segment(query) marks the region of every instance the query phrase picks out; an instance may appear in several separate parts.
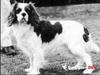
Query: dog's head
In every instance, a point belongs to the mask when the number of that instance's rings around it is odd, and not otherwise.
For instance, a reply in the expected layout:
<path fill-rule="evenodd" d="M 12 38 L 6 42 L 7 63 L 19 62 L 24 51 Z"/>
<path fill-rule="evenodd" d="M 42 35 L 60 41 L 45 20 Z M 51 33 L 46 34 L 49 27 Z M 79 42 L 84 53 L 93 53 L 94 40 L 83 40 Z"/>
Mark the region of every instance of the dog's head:
<path fill-rule="evenodd" d="M 39 15 L 36 10 L 34 4 L 30 2 L 31 3 L 22 3 L 14 2 L 16 3 L 12 4 L 12 9 L 10 14 L 8 18 L 8 21 L 10 25 L 14 24 L 19 23 L 32 24 L 33 22 L 36 23 L 39 21 Z"/>

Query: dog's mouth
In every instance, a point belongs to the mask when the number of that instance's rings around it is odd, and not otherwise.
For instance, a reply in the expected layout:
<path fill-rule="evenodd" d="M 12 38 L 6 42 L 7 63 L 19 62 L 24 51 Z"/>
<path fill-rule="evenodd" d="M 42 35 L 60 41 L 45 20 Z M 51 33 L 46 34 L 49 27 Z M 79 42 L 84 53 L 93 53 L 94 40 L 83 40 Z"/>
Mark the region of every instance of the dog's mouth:
<path fill-rule="evenodd" d="M 27 22 L 25 18 L 22 18 L 20 22 L 21 23 L 26 23 Z"/>

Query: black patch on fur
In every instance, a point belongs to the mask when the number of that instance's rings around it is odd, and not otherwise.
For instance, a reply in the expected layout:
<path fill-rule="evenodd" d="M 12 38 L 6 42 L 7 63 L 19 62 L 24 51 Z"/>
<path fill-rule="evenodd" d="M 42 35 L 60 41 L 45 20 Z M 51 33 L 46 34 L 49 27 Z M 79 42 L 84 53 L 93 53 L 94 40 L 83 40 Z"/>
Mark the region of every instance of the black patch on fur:
<path fill-rule="evenodd" d="M 42 42 L 44 43 L 45 42 L 49 42 L 55 38 L 56 34 L 58 34 L 62 33 L 62 27 L 60 23 L 58 22 L 57 22 L 53 25 L 48 21 L 40 21 L 37 31 L 36 30 L 37 35 L 41 35 Z"/>
<path fill-rule="evenodd" d="M 58 34 L 62 33 L 62 27 L 60 23 L 58 22 L 57 22 L 53 25 L 48 21 L 43 21 L 45 20 L 40 21 L 39 16 L 39 15 L 36 10 L 35 6 L 34 6 L 30 4 L 29 5 L 29 6 L 25 8 L 25 10 L 28 14 L 29 15 L 29 19 L 28 24 L 32 24 L 30 25 L 34 27 L 34 32 L 36 32 L 37 36 L 41 35 L 41 39 L 43 43 L 45 42 L 49 42 L 53 39 L 55 38 L 56 34 Z"/>
<path fill-rule="evenodd" d="M 89 33 L 88 29 L 84 27 L 84 31 L 88 36 L 89 34 Z"/>
<path fill-rule="evenodd" d="M 33 27 L 34 25 L 37 26 L 37 24 L 38 24 L 40 20 L 39 21 L 39 16 L 36 11 L 34 7 L 30 4 L 29 5 L 29 6 L 25 8 L 25 10 L 28 14 L 29 16 L 28 20 L 29 18 L 28 24 L 31 24 Z"/>
<path fill-rule="evenodd" d="M 89 33 L 88 29 L 84 27 L 84 32 L 86 33 L 83 34 L 83 38 L 85 42 L 88 42 L 89 40 Z"/>

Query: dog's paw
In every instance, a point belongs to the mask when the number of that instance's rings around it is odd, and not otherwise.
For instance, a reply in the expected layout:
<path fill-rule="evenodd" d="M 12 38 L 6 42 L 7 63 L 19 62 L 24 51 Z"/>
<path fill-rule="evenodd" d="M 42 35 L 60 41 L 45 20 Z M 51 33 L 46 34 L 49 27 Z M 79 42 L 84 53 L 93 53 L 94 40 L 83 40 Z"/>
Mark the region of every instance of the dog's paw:
<path fill-rule="evenodd" d="M 31 67 L 27 69 L 24 70 L 27 72 L 27 75 L 39 75 L 41 73 L 39 71 L 35 70 Z"/>
<path fill-rule="evenodd" d="M 32 70 L 31 66 L 30 68 L 25 69 L 26 72 L 31 72 Z"/>
<path fill-rule="evenodd" d="M 83 71 L 83 74 L 90 74 L 95 70 L 91 69 L 87 69 Z"/>
<path fill-rule="evenodd" d="M 41 72 L 31 71 L 26 74 L 28 75 L 39 75 L 40 73 Z"/>
<path fill-rule="evenodd" d="M 63 63 L 65 64 L 61 64 L 62 68 L 65 70 L 67 70 L 67 64 Z"/>

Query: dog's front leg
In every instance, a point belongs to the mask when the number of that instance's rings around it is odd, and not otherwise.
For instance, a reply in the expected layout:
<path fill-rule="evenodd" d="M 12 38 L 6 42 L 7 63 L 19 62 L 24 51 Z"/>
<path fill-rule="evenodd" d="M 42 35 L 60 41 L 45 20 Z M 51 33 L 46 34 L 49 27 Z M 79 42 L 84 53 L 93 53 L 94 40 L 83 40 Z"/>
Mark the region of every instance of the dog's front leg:
<path fill-rule="evenodd" d="M 42 69 L 45 62 L 44 54 L 44 50 L 37 48 L 39 49 L 36 49 L 32 51 L 33 53 L 31 54 L 33 54 L 30 60 L 30 67 L 32 67 L 32 68 L 28 74 L 31 74 L 36 75 L 41 73 L 39 71 L 41 67 Z"/>

